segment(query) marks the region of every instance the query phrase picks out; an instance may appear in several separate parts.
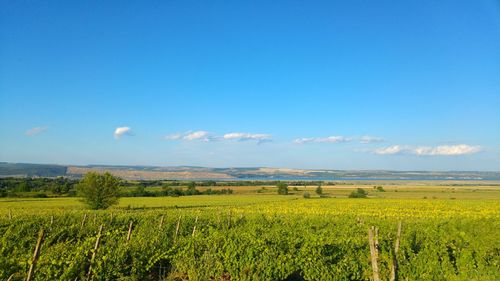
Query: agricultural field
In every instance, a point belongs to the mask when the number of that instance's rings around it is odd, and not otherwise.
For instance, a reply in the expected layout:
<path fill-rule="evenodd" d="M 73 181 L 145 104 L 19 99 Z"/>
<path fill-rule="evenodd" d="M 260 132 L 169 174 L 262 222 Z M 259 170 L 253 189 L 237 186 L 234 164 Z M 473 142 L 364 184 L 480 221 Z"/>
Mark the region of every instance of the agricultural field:
<path fill-rule="evenodd" d="M 90 211 L 76 198 L 0 198 L 0 280 L 25 280 L 31 267 L 31 280 L 373 280 L 375 271 L 382 280 L 430 280 L 499 280 L 500 251 L 500 188 L 497 182 L 380 182 L 345 182 L 323 187 L 322 197 L 315 193 L 316 186 L 289 186 L 290 195 L 277 195 L 275 186 L 253 186 L 231 187 L 236 193 L 229 195 L 208 195 L 173 197 L 121 197 L 119 204 L 107 210 Z M 368 191 L 368 198 L 348 198 L 349 193 L 360 187 Z M 305 192 L 310 192 L 311 198 L 303 198 Z M 382 192 L 372 186 L 384 186 Z M 37 258 L 33 258 L 38 243 Z"/>

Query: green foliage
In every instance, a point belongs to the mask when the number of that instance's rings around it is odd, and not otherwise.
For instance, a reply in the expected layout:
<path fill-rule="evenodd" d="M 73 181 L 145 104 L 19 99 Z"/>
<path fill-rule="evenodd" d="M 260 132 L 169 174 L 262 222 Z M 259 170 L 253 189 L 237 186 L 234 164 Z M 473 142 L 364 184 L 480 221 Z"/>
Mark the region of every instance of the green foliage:
<path fill-rule="evenodd" d="M 107 172 L 100 174 L 96 172 L 88 172 L 82 179 L 78 185 L 78 191 L 84 203 L 91 209 L 97 210 L 98 209 L 106 209 L 109 207 L 118 203 L 120 191 L 120 179 Z"/>
<path fill-rule="evenodd" d="M 53 223 L 50 217 L 36 214 L 17 216 L 11 220 L 0 216 L 0 280 L 7 280 L 13 273 L 20 280 L 25 277 L 37 238 L 38 231 L 43 228 L 46 232 L 37 266 L 34 273 L 34 280 L 83 280 L 91 264 L 94 280 L 284 280 L 292 276 L 306 280 L 369 280 L 371 276 L 367 230 L 370 225 L 376 225 L 379 229 L 379 264 L 381 280 L 389 280 L 390 266 L 392 262 L 391 249 L 394 245 L 398 218 L 365 217 L 366 223 L 356 221 L 356 215 L 332 216 L 296 213 L 281 214 L 250 211 L 237 215 L 226 210 L 210 210 L 171 209 L 138 211 L 114 210 L 112 218 L 109 211 L 94 211 L 62 212 L 54 214 Z M 447 218 L 438 217 L 403 221 L 400 250 L 397 255 L 399 264 L 398 273 L 400 280 L 495 280 L 498 273 L 498 245 L 497 236 L 498 218 L 465 218 L 461 217 Z M 103 228 L 94 262 L 90 262 L 100 224 Z M 129 222 L 133 222 L 131 240 L 125 244 Z M 272 203 L 273 209 L 280 208 L 280 204 Z M 181 216 L 177 235 L 175 230 Z M 83 215 L 87 213 L 87 219 L 83 222 Z M 193 236 L 193 229 L 196 224 L 196 231 Z"/>
<path fill-rule="evenodd" d="M 144 196 L 146 192 L 145 190 L 145 186 L 141 184 L 138 184 L 135 189 L 133 193 L 135 197 L 136 196 L 140 197 L 143 196 Z"/>
<path fill-rule="evenodd" d="M 63 177 L 51 178 L 32 178 L 28 177 L 16 178 L 12 178 L 0 178 L 0 193 L 6 196 L 10 196 L 33 197 L 33 192 L 51 192 L 53 196 L 65 196 L 70 194 L 77 182 L 76 180 Z"/>
<path fill-rule="evenodd" d="M 306 190 L 303 194 L 303 198 L 307 198 L 306 199 L 310 198 L 310 193 L 307 191 Z"/>
<path fill-rule="evenodd" d="M 321 185 L 318 185 L 316 189 L 315 190 L 316 194 L 321 195 L 323 194 L 323 189 Z"/>
<path fill-rule="evenodd" d="M 287 195 L 288 193 L 288 186 L 287 184 L 283 182 L 278 182 L 276 186 L 278 190 L 278 194 L 283 195 Z"/>
<path fill-rule="evenodd" d="M 373 189 L 374 189 L 378 192 L 385 192 L 385 188 L 384 190 L 383 186 L 374 186 Z"/>
<path fill-rule="evenodd" d="M 366 198 L 368 193 L 363 189 L 362 188 L 358 188 L 354 191 L 350 193 L 349 198 Z"/>

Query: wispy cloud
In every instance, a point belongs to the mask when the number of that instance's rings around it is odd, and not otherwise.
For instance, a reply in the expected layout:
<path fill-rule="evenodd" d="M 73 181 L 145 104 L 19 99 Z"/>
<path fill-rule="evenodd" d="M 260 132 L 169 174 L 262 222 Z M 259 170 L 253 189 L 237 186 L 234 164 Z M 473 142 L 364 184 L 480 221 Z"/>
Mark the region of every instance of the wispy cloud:
<path fill-rule="evenodd" d="M 188 141 L 197 140 L 209 141 L 213 140 L 213 138 L 208 131 L 196 131 L 191 133 L 186 134 L 183 138 Z"/>
<path fill-rule="evenodd" d="M 314 137 L 302 138 L 298 138 L 294 140 L 294 143 L 298 144 L 315 143 L 339 143 L 352 142 L 356 141 L 365 144 L 371 143 L 382 142 L 384 138 L 373 136 L 350 137 L 342 136 L 331 136 L 327 137 Z"/>
<path fill-rule="evenodd" d="M 330 136 L 328 137 L 319 137 L 303 138 L 299 138 L 294 140 L 294 143 L 298 144 L 313 143 L 337 143 L 348 142 L 352 141 L 352 138 L 341 136 Z"/>
<path fill-rule="evenodd" d="M 408 150 L 408 148 L 405 148 L 400 145 L 393 145 L 391 146 L 386 147 L 382 148 L 379 148 L 374 151 L 374 153 L 381 155 L 392 154 L 398 154 Z"/>
<path fill-rule="evenodd" d="M 175 140 L 190 141 L 201 140 L 206 142 L 221 141 L 227 140 L 228 141 L 255 141 L 260 144 L 261 143 L 272 141 L 271 135 L 267 134 L 238 133 L 240 132 L 227 133 L 222 136 L 218 136 L 211 133 L 207 131 L 199 130 L 201 131 L 190 131 L 183 133 L 177 133 L 165 136 L 164 139 L 167 140 Z"/>
<path fill-rule="evenodd" d="M 121 137 L 125 135 L 126 136 L 132 136 L 133 134 L 133 133 L 130 127 L 117 127 L 114 132 L 113 134 L 116 139 L 120 139 Z"/>
<path fill-rule="evenodd" d="M 370 143 L 374 143 L 383 142 L 384 140 L 384 139 L 380 137 L 372 136 L 364 135 L 366 136 L 362 136 L 358 139 L 359 141 L 360 142 L 366 144 Z"/>
<path fill-rule="evenodd" d="M 164 137 L 165 140 L 183 140 L 188 141 L 201 140 L 207 142 L 213 141 L 217 139 L 214 135 L 207 131 L 199 130 L 201 131 L 190 131 L 183 133 L 177 133 L 169 135 Z"/>
<path fill-rule="evenodd" d="M 411 154 L 421 156 L 451 156 L 471 154 L 481 151 L 481 147 L 472 145 L 462 144 L 457 145 L 444 145 L 432 147 L 433 146 L 418 146 L 396 145 L 377 149 L 373 152 L 380 155 L 407 154 Z"/>
<path fill-rule="evenodd" d="M 268 134 L 260 134 L 248 133 L 234 132 L 232 133 L 228 133 L 223 135 L 223 139 L 226 140 L 247 141 L 256 141 L 260 144 L 261 143 L 268 142 L 272 141 L 272 136 Z"/>
<path fill-rule="evenodd" d="M 38 135 L 46 131 L 49 128 L 46 126 L 38 126 L 40 127 L 35 127 L 28 130 L 25 133 L 26 136 L 31 137 Z"/>

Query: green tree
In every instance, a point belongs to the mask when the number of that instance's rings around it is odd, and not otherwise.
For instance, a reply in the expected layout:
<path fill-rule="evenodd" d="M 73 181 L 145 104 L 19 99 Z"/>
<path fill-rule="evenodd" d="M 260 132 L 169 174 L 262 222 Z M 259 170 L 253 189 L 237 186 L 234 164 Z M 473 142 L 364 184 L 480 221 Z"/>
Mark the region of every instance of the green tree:
<path fill-rule="evenodd" d="M 30 182 L 29 184 L 28 180 L 24 180 L 19 184 L 18 189 L 18 191 L 21 192 L 30 192 L 32 188 L 31 187 Z"/>
<path fill-rule="evenodd" d="M 321 184 L 319 184 L 315 190 L 316 194 L 321 195 L 323 194 L 323 190 Z"/>
<path fill-rule="evenodd" d="M 100 174 L 96 172 L 89 172 L 81 179 L 77 187 L 79 195 L 82 197 L 82 201 L 91 209 L 106 209 L 109 207 L 118 203 L 120 190 L 120 179 L 107 172 Z"/>
<path fill-rule="evenodd" d="M 134 196 L 136 196 L 140 197 L 145 195 L 146 193 L 145 186 L 143 184 L 139 183 L 135 189 L 134 194 Z"/>
<path fill-rule="evenodd" d="M 288 193 L 288 185 L 286 183 L 280 182 L 276 185 L 278 189 L 278 194 L 283 195 L 287 195 Z"/>

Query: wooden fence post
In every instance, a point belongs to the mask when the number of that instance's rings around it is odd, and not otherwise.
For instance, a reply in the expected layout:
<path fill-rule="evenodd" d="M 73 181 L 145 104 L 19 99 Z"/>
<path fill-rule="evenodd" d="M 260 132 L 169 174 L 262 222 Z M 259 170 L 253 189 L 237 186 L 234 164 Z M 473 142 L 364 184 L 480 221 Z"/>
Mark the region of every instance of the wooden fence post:
<path fill-rule="evenodd" d="M 192 234 L 192 237 L 194 237 L 196 229 L 196 225 L 198 221 L 198 217 L 197 215 L 194 223 Z"/>
<path fill-rule="evenodd" d="M 369 237 L 369 242 L 370 250 L 371 260 L 373 275 L 373 280 L 375 281 L 379 281 L 379 273 L 377 261 L 377 250 L 375 245 L 374 236 L 374 227 L 373 227 L 368 230 Z"/>
<path fill-rule="evenodd" d="M 133 221 L 130 221 L 129 225 L 128 232 L 126 240 L 126 243 L 127 245 L 131 237 L 132 228 L 133 224 Z"/>
<path fill-rule="evenodd" d="M 99 229 L 95 245 L 94 246 L 94 250 L 91 257 L 90 264 L 87 274 L 87 280 L 89 280 L 91 279 L 92 271 L 92 265 L 95 259 L 98 248 L 100 244 L 101 236 L 103 227 L 102 223 L 99 228 Z"/>
<path fill-rule="evenodd" d="M 180 225 L 181 219 L 181 215 L 180 215 L 177 223 L 176 228 L 174 239 L 174 241 L 176 241 L 178 236 Z"/>
<path fill-rule="evenodd" d="M 44 236 L 45 232 L 44 229 L 41 229 L 39 233 L 36 245 L 33 256 L 31 265 L 30 266 L 26 280 L 26 281 L 30 281 L 32 279 L 34 270 L 37 262 L 38 261 L 39 253 Z"/>
<path fill-rule="evenodd" d="M 397 237 L 395 247 L 395 251 L 398 252 L 400 245 L 401 230 L 402 226 L 402 222 L 400 220 L 398 224 Z"/>
<path fill-rule="evenodd" d="M 87 214 L 85 213 L 81 223 L 81 227 L 82 229 L 84 225 L 87 217 Z"/>
<path fill-rule="evenodd" d="M 398 226 L 397 234 L 395 244 L 394 249 L 392 254 L 393 258 L 392 264 L 391 271 L 390 281 L 397 281 L 398 277 L 397 275 L 398 263 L 397 258 L 397 254 L 399 250 L 400 243 L 401 229 L 401 221 L 399 221 Z"/>
<path fill-rule="evenodd" d="M 163 225 L 164 219 L 164 215 L 162 215 L 160 220 L 159 227 L 161 229 Z"/>

